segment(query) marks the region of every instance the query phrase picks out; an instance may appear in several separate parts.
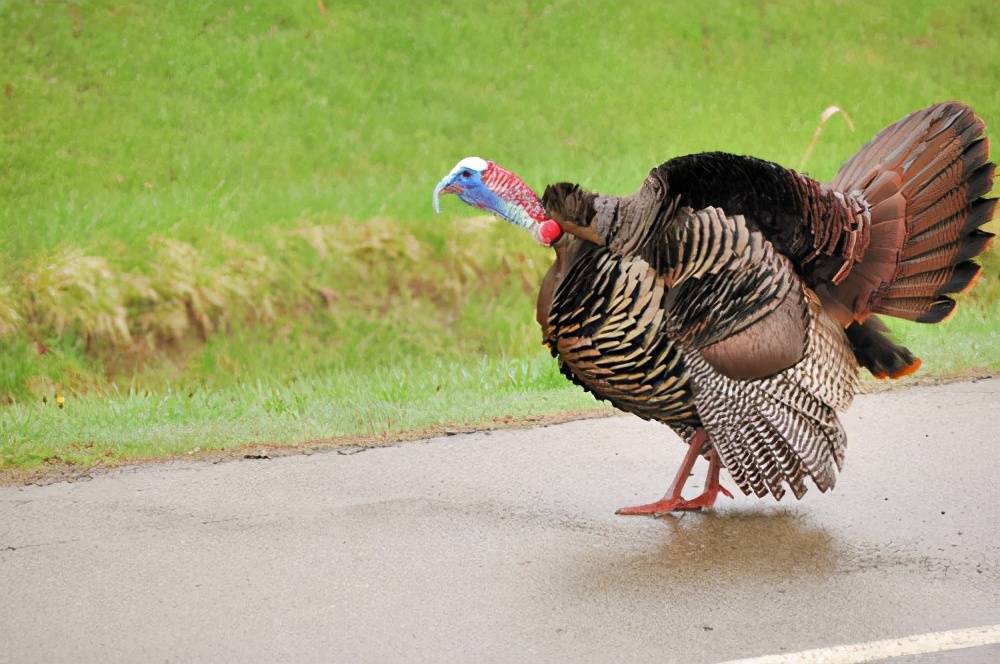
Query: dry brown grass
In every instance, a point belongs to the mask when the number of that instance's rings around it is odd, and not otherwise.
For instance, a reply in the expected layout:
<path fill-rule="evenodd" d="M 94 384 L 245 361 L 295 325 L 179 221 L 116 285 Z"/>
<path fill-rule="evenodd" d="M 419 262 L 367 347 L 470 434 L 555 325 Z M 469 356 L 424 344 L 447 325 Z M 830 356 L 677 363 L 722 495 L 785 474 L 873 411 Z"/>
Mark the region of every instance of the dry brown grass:
<path fill-rule="evenodd" d="M 148 273 L 129 273 L 121 276 L 129 285 L 129 296 L 126 302 L 134 336 L 140 336 L 150 346 L 177 342 L 192 335 L 205 340 L 239 314 L 248 315 L 258 320 L 270 320 L 274 314 L 274 293 L 271 288 L 275 267 L 270 259 L 232 241 L 223 241 L 223 247 L 229 258 L 221 262 L 215 261 L 203 250 L 179 240 L 155 236 L 151 240 L 155 253 L 155 260 L 148 268 Z"/>
<path fill-rule="evenodd" d="M 35 266 L 23 279 L 25 297 L 20 307 L 24 317 L 24 324 L 33 332 L 46 331 L 61 334 L 72 328 L 89 340 L 106 340 L 113 344 L 127 345 L 132 341 L 124 299 L 124 284 L 119 273 L 104 258 L 85 254 L 77 248 L 65 247 L 51 256 L 35 262 Z"/>

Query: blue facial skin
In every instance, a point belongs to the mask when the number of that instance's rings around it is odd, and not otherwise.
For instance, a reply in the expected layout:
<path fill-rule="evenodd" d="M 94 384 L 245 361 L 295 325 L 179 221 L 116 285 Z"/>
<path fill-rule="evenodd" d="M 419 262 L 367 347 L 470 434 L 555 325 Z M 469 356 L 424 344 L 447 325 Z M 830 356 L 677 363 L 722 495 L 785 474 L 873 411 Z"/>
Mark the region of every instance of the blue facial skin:
<path fill-rule="evenodd" d="M 455 180 L 462 188 L 458 195 L 461 200 L 467 204 L 478 208 L 498 212 L 501 206 L 499 197 L 483 184 L 480 172 L 470 171 L 470 177 L 464 177 L 464 171 L 456 175 Z"/>
<path fill-rule="evenodd" d="M 464 169 L 453 176 L 440 182 L 435 190 L 435 209 L 437 209 L 437 198 L 440 193 L 454 193 L 467 205 L 501 214 L 501 200 L 483 183 L 481 173 L 470 169 Z"/>

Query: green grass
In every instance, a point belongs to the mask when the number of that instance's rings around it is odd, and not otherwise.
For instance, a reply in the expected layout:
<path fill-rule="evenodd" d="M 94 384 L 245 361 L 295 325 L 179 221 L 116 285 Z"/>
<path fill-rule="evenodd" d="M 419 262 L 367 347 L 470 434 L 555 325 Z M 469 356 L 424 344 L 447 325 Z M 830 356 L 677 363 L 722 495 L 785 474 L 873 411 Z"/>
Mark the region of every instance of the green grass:
<path fill-rule="evenodd" d="M 883 125 L 933 101 L 955 98 L 968 102 L 992 125 L 1000 126 L 1000 8 L 994 2 L 622 2 L 397 3 L 328 2 L 325 15 L 314 1 L 214 3 L 101 1 L 74 3 L 0 1 L 0 299 L 0 426 L 0 467 L 32 467 L 47 459 L 79 463 L 153 456 L 260 441 L 291 443 L 334 436 L 383 435 L 430 426 L 595 406 L 593 401 L 563 382 L 539 346 L 532 296 L 549 254 L 506 226 L 469 220 L 469 210 L 448 199 L 442 217 L 432 217 L 429 191 L 458 158 L 476 153 L 512 167 L 534 186 L 571 179 L 611 194 L 632 191 L 650 167 L 676 154 L 715 149 L 755 155 L 797 167 L 822 109 L 836 103 L 854 119 L 856 134 L 834 117 L 804 169 L 822 180 Z M 893 325 L 899 336 L 925 358 L 925 372 L 937 375 L 1000 369 L 996 264 L 947 326 Z"/>

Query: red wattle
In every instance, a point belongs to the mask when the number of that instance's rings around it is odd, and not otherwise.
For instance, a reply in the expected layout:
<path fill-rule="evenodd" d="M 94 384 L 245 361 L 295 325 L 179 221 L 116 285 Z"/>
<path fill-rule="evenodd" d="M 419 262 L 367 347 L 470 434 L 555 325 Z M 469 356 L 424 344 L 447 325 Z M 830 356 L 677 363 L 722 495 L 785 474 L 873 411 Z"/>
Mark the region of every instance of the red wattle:
<path fill-rule="evenodd" d="M 538 233 L 539 238 L 541 242 L 548 246 L 555 242 L 561 235 L 563 231 L 556 221 L 549 219 L 541 222 Z"/>

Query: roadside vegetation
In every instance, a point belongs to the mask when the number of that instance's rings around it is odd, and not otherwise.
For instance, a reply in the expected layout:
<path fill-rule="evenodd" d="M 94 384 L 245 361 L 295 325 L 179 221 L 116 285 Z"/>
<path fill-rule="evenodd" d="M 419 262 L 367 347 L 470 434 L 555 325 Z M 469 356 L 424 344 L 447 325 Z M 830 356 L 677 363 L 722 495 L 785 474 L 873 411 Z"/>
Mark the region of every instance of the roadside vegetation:
<path fill-rule="evenodd" d="M 448 3 L 143 3 L 102 0 L 90 3 L 0 2 L 0 38 L 6 46 L 0 91 L 0 470 L 63 464 L 111 463 L 261 443 L 271 446 L 341 438 L 382 440 L 405 432 L 604 407 L 566 382 L 539 343 L 533 297 L 551 256 L 518 232 L 447 199 L 439 218 L 430 209 L 430 189 L 460 157 L 478 153 L 512 168 L 534 186 L 570 179 L 607 192 L 633 191 L 648 168 L 674 155 L 717 148 L 772 159 L 824 179 L 881 127 L 932 101 L 956 98 L 970 103 L 992 125 L 1000 127 L 998 5 L 989 2 L 765 3 L 521 2 L 476 6 Z M 898 337 L 924 358 L 923 376 L 976 375 L 1000 370 L 1000 261 L 993 253 L 985 277 L 945 326 L 892 323 Z M 804 156 L 821 111 L 833 103 L 847 111 L 856 129 L 832 117 L 805 163 Z"/>

